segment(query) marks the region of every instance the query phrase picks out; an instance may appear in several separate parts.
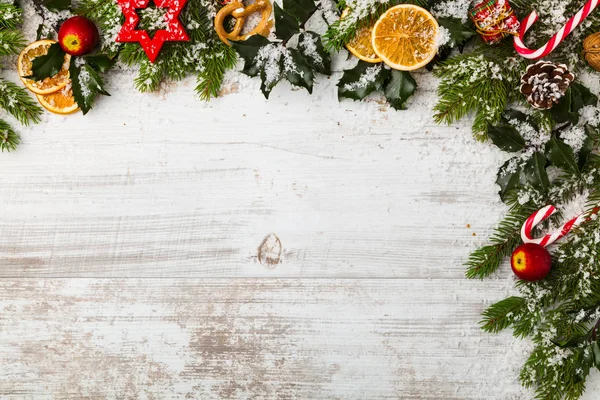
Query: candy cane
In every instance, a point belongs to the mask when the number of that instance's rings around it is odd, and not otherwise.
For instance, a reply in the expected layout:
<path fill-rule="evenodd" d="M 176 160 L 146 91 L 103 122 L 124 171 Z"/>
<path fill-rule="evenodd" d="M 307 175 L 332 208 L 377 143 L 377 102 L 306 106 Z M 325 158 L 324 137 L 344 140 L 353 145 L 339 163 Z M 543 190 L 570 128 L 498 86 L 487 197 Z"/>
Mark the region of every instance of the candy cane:
<path fill-rule="evenodd" d="M 543 46 L 536 50 L 531 50 L 525 46 L 523 41 L 525 34 L 537 20 L 538 16 L 535 10 L 526 18 L 522 21 L 519 36 L 515 36 L 514 41 L 515 50 L 523 57 L 529 59 L 534 59 L 543 58 L 551 52 L 578 26 L 598 5 L 600 0 L 589 0 L 579 12 L 573 17 Z"/>
<path fill-rule="evenodd" d="M 536 225 L 547 219 L 556 212 L 556 207 L 549 205 L 532 214 L 526 221 L 522 227 L 521 232 L 521 237 L 524 243 L 534 243 L 539 245 L 545 247 L 553 243 L 559 239 L 565 236 L 573 229 L 586 221 L 587 218 L 585 214 L 572 219 L 563 224 L 561 228 L 550 234 L 548 234 L 540 238 L 533 238 L 531 232 Z"/>

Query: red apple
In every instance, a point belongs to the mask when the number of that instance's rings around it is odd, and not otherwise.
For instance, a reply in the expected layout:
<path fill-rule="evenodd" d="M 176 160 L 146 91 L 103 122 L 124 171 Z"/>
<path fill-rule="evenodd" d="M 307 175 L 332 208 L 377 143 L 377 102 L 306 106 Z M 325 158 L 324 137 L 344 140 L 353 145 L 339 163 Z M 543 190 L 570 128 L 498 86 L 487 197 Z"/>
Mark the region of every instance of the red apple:
<path fill-rule="evenodd" d="M 58 40 L 63 50 L 68 54 L 75 56 L 81 56 L 89 53 L 95 48 L 99 41 L 99 36 L 98 29 L 92 21 L 82 16 L 76 16 L 68 19 L 61 25 L 58 34 Z"/>
<path fill-rule="evenodd" d="M 511 262 L 512 270 L 518 278 L 529 281 L 536 281 L 544 278 L 550 273 L 552 261 L 550 253 L 543 247 L 537 244 L 527 243 L 516 248 L 511 257 Z"/>

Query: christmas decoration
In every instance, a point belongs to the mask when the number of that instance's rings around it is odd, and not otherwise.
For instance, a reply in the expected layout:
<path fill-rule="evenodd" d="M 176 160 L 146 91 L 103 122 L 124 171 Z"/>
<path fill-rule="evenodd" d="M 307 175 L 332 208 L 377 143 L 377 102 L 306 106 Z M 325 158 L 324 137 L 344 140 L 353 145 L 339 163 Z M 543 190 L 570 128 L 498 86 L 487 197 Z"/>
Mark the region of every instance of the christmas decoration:
<path fill-rule="evenodd" d="M 438 21 L 424 8 L 409 4 L 402 4 L 390 8 L 382 14 L 375 24 L 372 31 L 372 44 L 374 52 L 390 67 L 398 70 L 409 71 L 418 69 L 428 64 L 437 53 L 438 46 L 437 39 L 439 28 Z"/>
<path fill-rule="evenodd" d="M 564 96 L 574 79 L 574 75 L 569 72 L 565 64 L 557 64 L 547 61 L 538 61 L 537 63 L 528 66 L 525 73 L 521 79 L 520 92 L 526 96 L 529 104 L 538 109 L 549 109 L 559 102 L 560 98 Z"/>
<path fill-rule="evenodd" d="M 76 16 L 68 19 L 61 25 L 58 34 L 58 42 L 65 53 L 75 56 L 80 56 L 88 54 L 96 47 L 99 41 L 99 34 L 97 28 L 93 22 L 86 18 L 81 16 Z"/>
<path fill-rule="evenodd" d="M 272 19 L 271 21 L 272 8 L 270 0 L 259 0 L 247 7 L 241 2 L 237 1 L 230 2 L 220 9 L 215 18 L 215 29 L 222 42 L 230 46 L 229 41 L 236 41 L 245 40 L 249 37 L 258 34 L 267 37 L 272 27 Z M 257 25 L 249 32 L 245 34 L 241 34 L 247 18 L 256 13 L 260 13 L 261 18 Z M 227 32 L 225 26 L 227 18 L 231 16 L 235 19 L 235 25 L 231 32 Z"/>
<path fill-rule="evenodd" d="M 520 279 L 533 282 L 543 279 L 550 273 L 552 262 L 551 255 L 543 246 L 532 243 L 526 243 L 516 248 L 511 257 L 511 266 L 515 275 Z"/>
<path fill-rule="evenodd" d="M 179 19 L 179 15 L 186 4 L 187 0 L 154 0 L 154 4 L 160 8 L 168 8 L 167 12 L 164 17 L 167 24 L 167 28 L 157 30 L 152 39 L 147 31 L 137 29 L 140 18 L 136 10 L 148 8 L 151 0 L 117 0 L 125 18 L 125 22 L 118 34 L 116 40 L 118 42 L 139 42 L 142 48 L 151 62 L 154 63 L 166 41 L 189 41 L 189 37 Z"/>
<path fill-rule="evenodd" d="M 469 16 L 475 25 L 477 32 L 486 43 L 491 44 L 499 43 L 502 39 L 509 35 L 517 35 L 520 27 L 519 21 L 514 12 L 508 0 L 486 0 L 476 5 L 469 13 Z"/>
<path fill-rule="evenodd" d="M 530 50 L 523 42 L 525 34 L 538 19 L 538 15 L 535 10 L 527 17 L 523 20 L 520 30 L 519 35 L 514 38 L 514 47 L 518 54 L 525 58 L 532 59 L 537 59 L 545 57 L 549 54 L 569 35 L 589 16 L 599 4 L 600 0 L 588 0 L 582 9 L 574 16 L 543 46 L 536 50 Z"/>
<path fill-rule="evenodd" d="M 345 44 L 347 50 L 359 59 L 368 63 L 379 63 L 383 61 L 382 59 L 378 57 L 373 48 L 372 41 L 372 33 L 374 24 L 369 26 L 364 26 L 357 30 L 356 34 Z M 341 20 L 349 14 L 350 10 L 346 8 L 340 17 Z"/>
<path fill-rule="evenodd" d="M 532 237 L 532 229 L 541 222 L 547 219 L 556 212 L 556 207 L 549 205 L 532 214 L 526 221 L 522 227 L 521 232 L 521 237 L 524 243 L 533 243 L 545 247 L 552 244 L 556 241 L 565 236 L 573 229 L 583 223 L 586 219 L 585 215 L 581 215 L 572 219 L 567 222 L 554 232 L 552 233 L 536 239 Z"/>
<path fill-rule="evenodd" d="M 600 31 L 590 35 L 585 39 L 583 43 L 584 53 L 585 58 L 589 65 L 597 71 L 600 71 Z"/>

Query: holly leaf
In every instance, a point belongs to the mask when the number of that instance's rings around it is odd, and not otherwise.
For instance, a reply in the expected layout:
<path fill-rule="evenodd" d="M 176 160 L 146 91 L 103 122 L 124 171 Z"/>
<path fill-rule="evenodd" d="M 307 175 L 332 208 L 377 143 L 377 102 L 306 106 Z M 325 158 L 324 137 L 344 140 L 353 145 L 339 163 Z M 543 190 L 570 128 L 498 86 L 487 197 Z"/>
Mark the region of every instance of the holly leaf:
<path fill-rule="evenodd" d="M 69 10 L 71 7 L 71 0 L 42 0 L 41 3 L 44 6 L 50 11 L 55 12 L 61 12 L 59 11 Z"/>
<path fill-rule="evenodd" d="M 600 346 L 598 342 L 596 341 L 591 344 L 591 353 L 593 354 L 594 362 L 595 366 L 599 369 L 600 369 Z"/>
<path fill-rule="evenodd" d="M 302 56 L 298 50 L 294 49 L 287 49 L 294 64 L 286 66 L 285 71 L 285 77 L 290 83 L 296 86 L 300 86 L 306 88 L 309 93 L 312 93 L 314 74 L 312 68 Z"/>
<path fill-rule="evenodd" d="M 260 68 L 260 76 L 262 81 L 261 86 L 261 90 L 264 96 L 268 99 L 271 91 L 283 77 L 283 61 L 281 56 L 276 60 L 272 61 L 266 69 L 263 64 Z"/>
<path fill-rule="evenodd" d="M 255 62 L 255 59 L 260 49 L 265 46 L 271 44 L 269 40 L 260 35 L 254 35 L 244 41 L 231 41 L 232 46 L 244 60 L 244 67 L 242 72 L 252 77 L 257 76 L 260 71 Z"/>
<path fill-rule="evenodd" d="M 543 153 L 539 152 L 533 153 L 531 157 L 527 162 L 523 168 L 523 175 L 526 181 L 530 183 L 533 187 L 541 190 L 545 192 L 549 188 L 550 182 L 545 168 L 546 162 L 546 158 Z"/>
<path fill-rule="evenodd" d="M 322 43 L 320 34 L 310 31 L 305 31 L 300 34 L 298 40 L 298 49 L 303 57 L 313 70 L 326 75 L 331 75 L 331 58 L 330 53 L 326 51 Z"/>
<path fill-rule="evenodd" d="M 310 16 L 318 8 L 314 0 L 283 0 L 283 8 L 287 13 L 295 18 L 298 22 L 302 23 L 306 21 Z"/>
<path fill-rule="evenodd" d="M 384 84 L 384 91 L 386 99 L 393 108 L 397 110 L 405 110 L 406 108 L 405 103 L 415 92 L 417 88 L 416 82 L 409 72 L 406 71 L 392 70 L 389 75 Z"/>
<path fill-rule="evenodd" d="M 579 110 L 585 106 L 593 105 L 597 104 L 598 99 L 595 95 L 591 93 L 589 89 L 580 83 L 574 82 L 557 104 L 550 110 L 553 119 L 558 123 L 570 122 L 575 126 L 579 121 Z"/>
<path fill-rule="evenodd" d="M 508 152 L 516 152 L 525 148 L 525 141 L 518 131 L 503 118 L 497 125 L 488 124 L 488 135 L 494 144 L 502 150 Z"/>
<path fill-rule="evenodd" d="M 575 160 L 573 149 L 563 141 L 553 136 L 546 145 L 546 157 L 553 165 L 562 169 L 567 172 L 575 173 L 579 173 L 579 168 Z"/>
<path fill-rule="evenodd" d="M 277 38 L 286 41 L 290 39 L 293 35 L 297 34 L 300 30 L 299 22 L 296 18 L 285 11 L 276 3 L 274 3 L 275 25 L 275 33 Z"/>
<path fill-rule="evenodd" d="M 448 42 L 444 45 L 451 48 L 463 46 L 467 41 L 474 37 L 477 33 L 474 28 L 471 21 L 465 25 L 460 19 L 453 17 L 448 17 L 444 18 L 438 18 L 437 20 L 440 26 L 444 27 L 448 32 L 450 36 Z"/>
<path fill-rule="evenodd" d="M 345 70 L 342 77 L 337 84 L 338 88 L 338 98 L 350 98 L 356 100 L 361 100 L 369 94 L 382 88 L 383 84 L 390 74 L 390 71 L 386 69 L 380 64 L 372 64 L 360 60 L 355 67 L 349 70 Z"/>
<path fill-rule="evenodd" d="M 586 137 L 583 144 L 581 149 L 578 154 L 578 165 L 581 171 L 583 170 L 587 163 L 589 159 L 591 153 L 595 150 L 596 146 L 596 140 L 599 136 L 597 129 L 587 124 L 584 127 L 586 133 Z"/>
<path fill-rule="evenodd" d="M 84 115 L 88 113 L 92 107 L 97 95 L 101 94 L 102 95 L 110 96 L 110 94 L 105 90 L 103 81 L 100 75 L 90 65 L 86 64 L 79 66 L 77 64 L 77 60 L 74 56 L 71 60 L 69 71 L 72 83 L 72 89 L 74 98 Z"/>
<path fill-rule="evenodd" d="M 35 58 L 32 63 L 32 72 L 30 76 L 24 77 L 36 81 L 40 81 L 47 78 L 55 76 L 61 69 L 64 63 L 65 53 L 58 43 L 53 43 L 48 49 L 47 54 Z"/>
<path fill-rule="evenodd" d="M 96 54 L 94 55 L 89 55 L 83 57 L 86 63 L 99 73 L 103 73 L 109 70 L 114 66 L 116 62 L 116 58 L 111 58 L 105 55 L 101 54 Z"/>
<path fill-rule="evenodd" d="M 496 183 L 500 186 L 500 190 L 498 194 L 503 202 L 505 201 L 508 193 L 512 190 L 518 187 L 520 181 L 520 177 L 522 169 L 516 162 L 517 168 L 513 171 L 507 171 L 508 166 L 511 162 L 515 163 L 514 158 L 504 163 L 498 172 L 497 177 Z"/>

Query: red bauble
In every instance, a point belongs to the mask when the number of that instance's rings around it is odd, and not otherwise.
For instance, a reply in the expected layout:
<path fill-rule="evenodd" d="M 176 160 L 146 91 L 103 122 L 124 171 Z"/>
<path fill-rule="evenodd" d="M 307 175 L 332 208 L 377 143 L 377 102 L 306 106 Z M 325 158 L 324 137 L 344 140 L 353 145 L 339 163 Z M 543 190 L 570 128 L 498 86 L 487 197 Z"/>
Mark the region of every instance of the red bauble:
<path fill-rule="evenodd" d="M 68 54 L 75 56 L 81 56 L 90 53 L 97 45 L 99 41 L 99 36 L 98 29 L 92 21 L 82 16 L 76 16 L 68 19 L 61 25 L 58 34 L 58 40 L 63 50 Z"/>
<path fill-rule="evenodd" d="M 516 248 L 511 257 L 511 266 L 513 271 L 518 278 L 529 281 L 536 281 L 544 278 L 550 273 L 552 261 L 550 253 L 543 247 L 537 244 L 531 243 L 526 243 Z"/>

